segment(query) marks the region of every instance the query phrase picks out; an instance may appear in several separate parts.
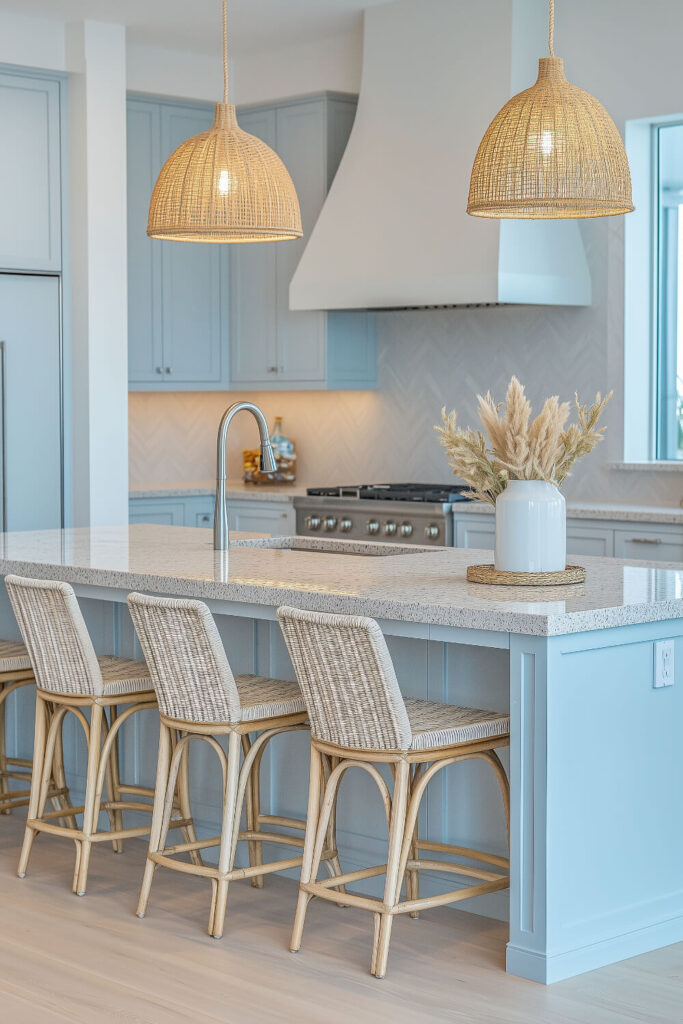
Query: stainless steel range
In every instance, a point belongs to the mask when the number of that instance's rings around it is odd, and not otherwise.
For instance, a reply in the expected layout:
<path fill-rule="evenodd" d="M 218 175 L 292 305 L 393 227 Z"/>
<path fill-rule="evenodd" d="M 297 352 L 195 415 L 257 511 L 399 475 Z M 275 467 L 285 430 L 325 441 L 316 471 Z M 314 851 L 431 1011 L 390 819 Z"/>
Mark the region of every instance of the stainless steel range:
<path fill-rule="evenodd" d="M 294 498 L 297 534 L 303 535 L 321 533 L 333 534 L 350 539 L 367 539 L 426 545 L 453 545 L 452 507 L 454 502 L 468 501 L 463 496 L 467 486 L 452 484 L 439 485 L 427 484 L 380 484 L 373 485 L 309 488 L 306 497 Z"/>

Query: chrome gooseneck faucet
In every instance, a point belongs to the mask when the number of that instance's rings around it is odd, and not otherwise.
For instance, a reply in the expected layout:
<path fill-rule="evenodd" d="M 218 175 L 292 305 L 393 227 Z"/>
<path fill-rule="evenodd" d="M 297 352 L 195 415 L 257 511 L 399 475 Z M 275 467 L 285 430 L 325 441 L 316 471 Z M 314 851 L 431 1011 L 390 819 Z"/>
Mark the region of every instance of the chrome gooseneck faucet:
<path fill-rule="evenodd" d="M 214 524 L 214 549 L 219 550 L 227 550 L 229 546 L 229 530 L 226 495 L 226 444 L 228 429 L 233 417 L 242 410 L 249 411 L 254 417 L 258 426 L 260 438 L 260 467 L 262 472 L 271 473 L 275 472 L 277 467 L 268 432 L 266 421 L 263 413 L 259 407 L 252 403 L 243 401 L 232 404 L 224 413 L 220 423 L 217 440 L 217 463 L 216 500 Z"/>

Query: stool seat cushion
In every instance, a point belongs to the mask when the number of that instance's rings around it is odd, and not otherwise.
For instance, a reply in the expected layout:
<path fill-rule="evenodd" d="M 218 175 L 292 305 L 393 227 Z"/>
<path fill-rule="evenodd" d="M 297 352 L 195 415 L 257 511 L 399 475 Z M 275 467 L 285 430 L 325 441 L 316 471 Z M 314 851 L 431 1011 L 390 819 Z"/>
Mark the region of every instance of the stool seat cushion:
<path fill-rule="evenodd" d="M 103 696 L 129 695 L 141 693 L 153 692 L 153 685 L 146 664 L 142 661 L 112 656 L 98 656 L 98 661 L 102 674 L 104 686 L 103 691 Z"/>
<path fill-rule="evenodd" d="M 510 719 L 508 714 L 409 698 L 405 698 L 405 704 L 413 736 L 410 750 L 422 750 L 475 741 L 508 734 L 510 727 Z"/>
<path fill-rule="evenodd" d="M 242 710 L 242 721 L 255 721 L 285 715 L 306 712 L 305 702 L 297 682 L 289 682 L 278 679 L 249 674 L 234 675 Z"/>
<path fill-rule="evenodd" d="M 31 665 L 27 650 L 24 644 L 20 642 L 10 641 L 0 641 L 0 673 L 4 673 L 10 671 L 23 671 L 31 668 Z"/>

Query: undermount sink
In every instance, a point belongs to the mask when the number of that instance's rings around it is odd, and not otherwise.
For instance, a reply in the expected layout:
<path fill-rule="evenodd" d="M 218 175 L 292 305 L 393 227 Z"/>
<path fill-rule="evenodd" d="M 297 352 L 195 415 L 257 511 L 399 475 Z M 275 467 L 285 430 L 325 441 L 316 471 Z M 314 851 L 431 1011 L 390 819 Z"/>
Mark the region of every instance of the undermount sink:
<path fill-rule="evenodd" d="M 410 554 L 419 554 L 438 549 L 412 545 L 407 545 L 309 537 L 303 536 L 278 537 L 231 541 L 231 547 L 265 548 L 293 552 L 316 552 L 328 554 L 368 557 L 385 557 Z"/>

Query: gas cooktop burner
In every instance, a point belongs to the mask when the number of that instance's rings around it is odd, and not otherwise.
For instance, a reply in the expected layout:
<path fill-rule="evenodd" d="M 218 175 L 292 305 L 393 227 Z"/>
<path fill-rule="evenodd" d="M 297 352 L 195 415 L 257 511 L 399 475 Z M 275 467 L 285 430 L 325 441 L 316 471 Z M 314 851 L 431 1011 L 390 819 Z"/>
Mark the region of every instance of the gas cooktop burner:
<path fill-rule="evenodd" d="M 369 500 L 450 503 L 469 500 L 463 495 L 468 489 L 467 485 L 447 484 L 393 484 L 360 485 L 308 488 L 306 495 L 320 497 L 345 497 Z"/>

